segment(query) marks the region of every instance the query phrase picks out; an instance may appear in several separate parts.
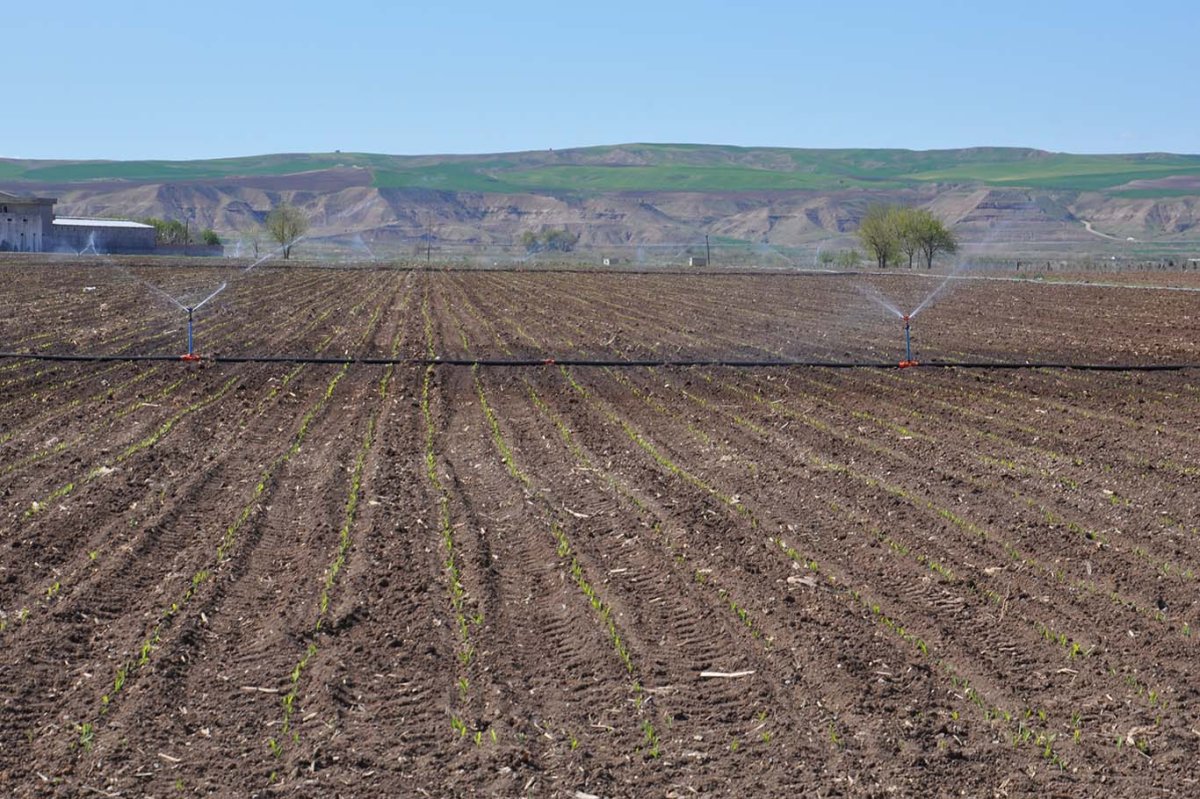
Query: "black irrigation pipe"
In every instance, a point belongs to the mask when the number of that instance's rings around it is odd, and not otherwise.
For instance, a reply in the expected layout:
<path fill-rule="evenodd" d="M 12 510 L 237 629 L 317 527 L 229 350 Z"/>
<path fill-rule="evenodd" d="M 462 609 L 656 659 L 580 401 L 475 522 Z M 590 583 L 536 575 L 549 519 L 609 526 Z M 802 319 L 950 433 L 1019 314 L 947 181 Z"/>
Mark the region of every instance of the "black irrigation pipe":
<path fill-rule="evenodd" d="M 785 359 L 751 360 L 702 358 L 686 359 L 642 359 L 636 360 L 557 358 L 474 359 L 470 358 L 394 358 L 245 355 L 189 356 L 171 355 L 55 354 L 0 352 L 0 359 L 20 359 L 67 362 L 111 362 L 172 361 L 218 363 L 286 363 L 336 365 L 373 365 L 519 367 L 554 366 L 623 368 L 670 367 L 719 367 L 742 368 L 799 367 L 838 369 L 883 369 L 914 368 L 1005 370 L 1032 369 L 1056 369 L 1081 371 L 1146 372 L 1200 370 L 1200 363 L 1164 364 L 1112 364 L 1045 362 L 960 362 L 938 361 L 906 363 L 898 362 L 796 360 Z"/>

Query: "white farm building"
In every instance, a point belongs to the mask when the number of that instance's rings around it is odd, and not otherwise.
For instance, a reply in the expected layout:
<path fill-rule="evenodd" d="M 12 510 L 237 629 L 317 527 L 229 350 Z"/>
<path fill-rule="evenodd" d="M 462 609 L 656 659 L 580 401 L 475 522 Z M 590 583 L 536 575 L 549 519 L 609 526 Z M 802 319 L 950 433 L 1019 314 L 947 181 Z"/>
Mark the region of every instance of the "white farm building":
<path fill-rule="evenodd" d="M 156 244 L 154 226 L 129 221 L 105 219 L 88 219 L 56 217 L 53 210 L 56 198 L 21 196 L 0 192 L 0 252 L 49 252 L 67 250 L 78 252 L 86 249 L 111 253 L 144 253 L 154 251 Z"/>

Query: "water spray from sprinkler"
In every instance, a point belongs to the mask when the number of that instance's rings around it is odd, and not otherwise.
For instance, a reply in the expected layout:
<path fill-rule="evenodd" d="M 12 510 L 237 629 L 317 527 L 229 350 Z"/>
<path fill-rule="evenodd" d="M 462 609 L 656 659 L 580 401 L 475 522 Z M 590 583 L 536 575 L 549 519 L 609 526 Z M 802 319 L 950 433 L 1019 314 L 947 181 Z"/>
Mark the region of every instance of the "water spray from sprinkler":
<path fill-rule="evenodd" d="M 961 264 L 951 272 L 910 311 L 904 312 L 895 304 L 883 296 L 877 288 L 870 284 L 856 286 L 858 292 L 889 313 L 900 319 L 904 324 L 905 358 L 898 364 L 901 369 L 918 366 L 919 362 L 913 357 L 911 339 L 911 321 L 919 314 L 935 302 L 951 284 L 951 280 L 960 279 L 958 273 L 962 268 Z"/>
<path fill-rule="evenodd" d="M 354 251 L 358 253 L 364 253 L 369 261 L 376 261 L 376 256 L 370 246 L 366 243 L 361 234 L 356 234 L 351 241 L 351 246 Z"/>
<path fill-rule="evenodd" d="M 126 266 L 112 260 L 96 249 L 94 232 L 88 237 L 88 246 L 78 254 L 82 255 L 89 250 L 99 256 L 108 264 L 132 280 L 138 283 L 187 314 L 187 352 L 179 357 L 185 361 L 199 361 L 203 357 L 195 353 L 194 336 L 195 313 L 225 290 L 230 283 L 246 276 L 257 267 L 288 247 L 293 246 L 305 237 L 300 236 L 264 255 L 242 269 L 227 281 L 223 282 L 214 290 L 199 302 L 189 306 L 162 288 L 133 272 Z"/>
<path fill-rule="evenodd" d="M 901 369 L 920 365 L 913 357 L 911 341 L 911 320 L 928 305 L 937 291 L 925 298 L 913 311 L 905 313 L 885 298 L 873 286 L 869 286 L 865 289 L 859 289 L 862 294 L 885 310 L 900 319 L 904 324 L 904 338 L 905 350 L 904 359 L 898 364 Z"/>
<path fill-rule="evenodd" d="M 189 307 L 185 306 L 172 296 L 150 283 L 142 281 L 153 290 L 165 297 L 188 314 L 187 327 L 187 352 L 181 356 L 181 360 L 190 361 L 197 361 L 202 358 L 194 352 L 194 313 L 225 290 L 228 285 L 228 281 L 223 282 L 214 290 L 197 304 Z M 285 247 L 292 246 L 304 237 L 298 237 L 274 251 L 258 259 L 242 270 L 237 277 L 243 276 L 253 270 L 257 266 L 271 258 Z"/>
<path fill-rule="evenodd" d="M 765 240 L 754 246 L 754 253 L 761 255 L 772 255 L 783 261 L 791 268 L 796 268 L 800 266 L 797 260 L 788 255 L 769 243 Z"/>
<path fill-rule="evenodd" d="M 202 358 L 194 352 L 194 312 L 198 310 L 225 289 L 227 284 L 223 282 L 219 287 L 194 306 L 183 307 L 181 304 L 180 307 L 187 312 L 187 352 L 181 356 L 181 360 L 188 361 L 197 361 Z"/>
<path fill-rule="evenodd" d="M 96 247 L 95 240 L 95 231 L 90 232 L 85 246 L 77 254 L 81 256 L 89 252 L 89 251 L 96 256 L 100 254 Z"/>

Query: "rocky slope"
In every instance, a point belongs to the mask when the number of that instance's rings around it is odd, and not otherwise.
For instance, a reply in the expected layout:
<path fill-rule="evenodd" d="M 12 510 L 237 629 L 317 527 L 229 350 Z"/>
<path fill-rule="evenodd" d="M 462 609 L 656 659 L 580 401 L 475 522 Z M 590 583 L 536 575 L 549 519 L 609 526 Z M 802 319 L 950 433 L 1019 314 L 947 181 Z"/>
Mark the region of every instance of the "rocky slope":
<path fill-rule="evenodd" d="M 563 227 L 578 235 L 581 248 L 664 247 L 702 243 L 706 235 L 723 245 L 816 248 L 851 246 L 858 221 L 871 202 L 899 202 L 927 207 L 947 222 L 964 243 L 1016 252 L 1074 253 L 1134 240 L 1140 245 L 1184 249 L 1200 237 L 1200 176 L 1164 172 L 1156 179 L 1141 178 L 1091 191 L 1016 186 L 1014 180 L 942 178 L 973 158 L 1014 158 L 1012 151 L 960 150 L 950 168 L 942 152 L 932 170 L 934 154 L 905 151 L 829 151 L 820 162 L 808 151 L 632 145 L 613 148 L 492 156 L 488 166 L 471 166 L 484 156 L 413 159 L 406 173 L 370 165 L 388 156 L 346 156 L 342 164 L 324 156 L 294 161 L 326 166 L 293 172 L 274 164 L 266 174 L 233 175 L 173 181 L 125 179 L 31 180 L 28 175 L 65 175 L 73 166 L 32 169 L 20 180 L 0 180 L 0 190 L 56 195 L 59 215 L 129 218 L 191 218 L 196 227 L 212 227 L 228 241 L 251 241 L 269 210 L 284 201 L 301 207 L 311 220 L 310 240 L 403 252 L 431 239 L 444 247 L 511 248 L 523 232 Z M 663 169 L 663 181 L 688 178 L 688 170 L 734 170 L 731 185 L 762 174 L 764 180 L 822 170 L 828 179 L 817 189 L 668 191 L 664 190 L 610 190 L 634 169 Z M 440 188 L 433 184 L 494 182 L 498 187 L 539 174 L 561 179 L 562 172 L 530 173 L 529 169 L 576 169 L 600 189 L 476 191 Z M 1029 169 L 1028 163 L 1057 165 L 1063 157 L 1030 151 L 1011 169 Z M 427 187 L 416 186 L 425 170 L 436 170 Z M 908 159 L 903 175 L 894 164 L 901 156 Z M 98 175 L 104 169 L 84 163 Z"/>

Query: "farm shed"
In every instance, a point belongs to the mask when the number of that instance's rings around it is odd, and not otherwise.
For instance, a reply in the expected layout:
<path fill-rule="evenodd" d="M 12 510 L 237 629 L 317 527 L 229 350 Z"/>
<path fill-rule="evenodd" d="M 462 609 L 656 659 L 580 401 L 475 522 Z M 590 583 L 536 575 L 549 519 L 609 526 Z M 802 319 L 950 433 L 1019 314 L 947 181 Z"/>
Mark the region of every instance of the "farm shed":
<path fill-rule="evenodd" d="M 109 219 L 57 218 L 54 213 L 55 198 L 23 196 L 0 192 L 0 251 L 13 252 L 45 252 L 66 249 L 77 251 L 89 248 L 108 253 L 144 253 L 155 250 L 155 229 L 151 226 L 130 221 Z"/>
<path fill-rule="evenodd" d="M 141 253 L 153 251 L 156 245 L 156 232 L 153 226 L 136 222 L 119 220 L 70 218 L 55 218 L 52 225 L 55 248 L 65 247 L 77 251 L 93 248 L 98 252 L 119 253 Z"/>

